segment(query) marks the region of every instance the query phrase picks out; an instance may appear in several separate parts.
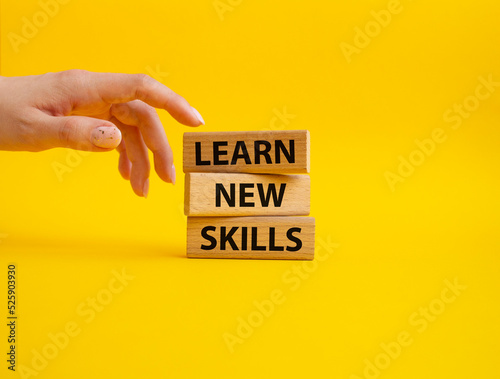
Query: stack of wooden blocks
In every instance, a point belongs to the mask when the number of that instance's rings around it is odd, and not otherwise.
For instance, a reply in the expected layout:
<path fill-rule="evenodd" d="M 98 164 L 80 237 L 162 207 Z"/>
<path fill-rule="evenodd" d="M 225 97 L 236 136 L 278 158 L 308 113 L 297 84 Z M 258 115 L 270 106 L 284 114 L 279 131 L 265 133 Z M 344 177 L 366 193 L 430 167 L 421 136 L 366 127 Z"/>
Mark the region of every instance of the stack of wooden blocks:
<path fill-rule="evenodd" d="M 187 256 L 193 258 L 295 259 L 312 260 L 314 256 L 315 218 L 307 217 L 310 212 L 310 175 L 289 175 L 310 173 L 310 138 L 308 130 L 296 131 L 230 132 L 184 133 L 184 146 L 185 197 L 185 213 L 188 217 L 187 230 Z"/>

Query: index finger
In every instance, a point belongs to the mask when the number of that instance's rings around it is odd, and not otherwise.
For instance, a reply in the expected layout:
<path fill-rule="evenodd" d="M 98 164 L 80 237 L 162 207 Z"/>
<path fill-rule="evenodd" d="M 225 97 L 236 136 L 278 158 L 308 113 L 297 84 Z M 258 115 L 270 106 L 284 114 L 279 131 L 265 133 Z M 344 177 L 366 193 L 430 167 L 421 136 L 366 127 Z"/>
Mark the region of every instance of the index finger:
<path fill-rule="evenodd" d="M 205 124 L 203 119 L 197 110 L 192 107 L 184 98 L 153 78 L 145 74 L 98 73 L 92 73 L 92 77 L 93 83 L 103 101 L 111 104 L 128 102 L 134 100 L 140 100 L 156 108 L 164 109 L 175 119 L 182 124 L 190 126 L 197 126 Z"/>

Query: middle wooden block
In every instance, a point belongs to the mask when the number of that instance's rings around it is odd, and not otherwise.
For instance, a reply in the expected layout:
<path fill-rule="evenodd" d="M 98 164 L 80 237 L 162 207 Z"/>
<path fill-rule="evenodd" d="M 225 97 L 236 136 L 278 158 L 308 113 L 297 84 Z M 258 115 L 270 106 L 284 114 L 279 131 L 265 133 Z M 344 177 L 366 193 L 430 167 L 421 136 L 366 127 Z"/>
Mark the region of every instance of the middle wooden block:
<path fill-rule="evenodd" d="M 203 173 L 187 173 L 185 179 L 185 215 L 190 216 L 250 216 L 261 215 L 265 216 L 280 215 L 290 215 L 305 216 L 310 214 L 310 177 L 306 175 L 283 175 L 249 174 Z"/>

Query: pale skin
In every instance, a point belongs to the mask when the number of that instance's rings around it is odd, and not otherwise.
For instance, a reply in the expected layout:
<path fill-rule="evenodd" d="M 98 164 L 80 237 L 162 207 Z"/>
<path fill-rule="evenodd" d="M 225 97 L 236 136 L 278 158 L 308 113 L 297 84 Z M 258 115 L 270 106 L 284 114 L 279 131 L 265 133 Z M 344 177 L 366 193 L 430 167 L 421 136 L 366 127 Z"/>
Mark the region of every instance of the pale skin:
<path fill-rule="evenodd" d="M 0 150 L 37 152 L 57 147 L 96 152 L 108 152 L 116 149 L 119 153 L 119 171 L 122 177 L 130 181 L 133 190 L 138 196 L 147 197 L 149 189 L 150 164 L 148 156 L 148 149 L 153 153 L 155 171 L 162 180 L 174 184 L 176 175 L 172 150 L 155 108 L 164 109 L 179 123 L 189 126 L 198 126 L 204 124 L 203 118 L 185 99 L 151 77 L 141 74 L 97 73 L 79 70 L 71 70 L 35 76 L 15 77 L 0 77 Z"/>

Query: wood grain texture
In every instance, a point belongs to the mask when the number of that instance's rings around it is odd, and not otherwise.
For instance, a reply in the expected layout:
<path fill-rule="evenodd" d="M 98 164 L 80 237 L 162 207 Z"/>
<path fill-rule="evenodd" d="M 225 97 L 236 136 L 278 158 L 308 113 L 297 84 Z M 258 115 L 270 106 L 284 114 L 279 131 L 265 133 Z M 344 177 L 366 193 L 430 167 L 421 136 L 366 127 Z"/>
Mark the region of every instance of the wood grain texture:
<path fill-rule="evenodd" d="M 310 260 L 314 259 L 315 229 L 315 219 L 310 217 L 188 217 L 187 236 L 187 257 L 192 258 L 229 258 L 252 259 L 275 259 Z"/>
<path fill-rule="evenodd" d="M 288 215 L 305 216 L 310 214 L 310 177 L 306 175 L 278 175 L 254 174 L 205 173 L 187 173 L 185 179 L 185 215 L 190 216 L 259 216 Z"/>
<path fill-rule="evenodd" d="M 255 173 L 274 173 L 278 174 L 293 173 L 308 173 L 310 169 L 310 138 L 308 130 L 298 130 L 296 131 L 265 131 L 231 132 L 192 132 L 184 134 L 183 143 L 183 152 L 184 172 L 232 172 Z M 290 155 L 286 155 L 284 149 Z"/>

